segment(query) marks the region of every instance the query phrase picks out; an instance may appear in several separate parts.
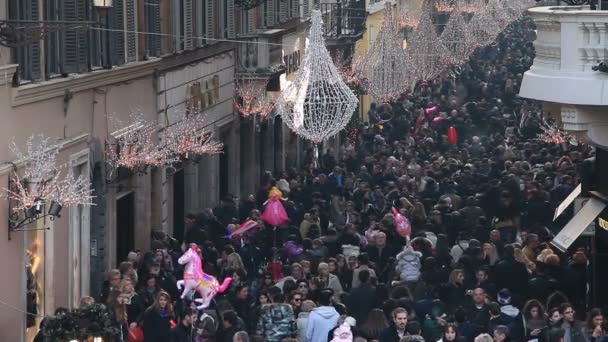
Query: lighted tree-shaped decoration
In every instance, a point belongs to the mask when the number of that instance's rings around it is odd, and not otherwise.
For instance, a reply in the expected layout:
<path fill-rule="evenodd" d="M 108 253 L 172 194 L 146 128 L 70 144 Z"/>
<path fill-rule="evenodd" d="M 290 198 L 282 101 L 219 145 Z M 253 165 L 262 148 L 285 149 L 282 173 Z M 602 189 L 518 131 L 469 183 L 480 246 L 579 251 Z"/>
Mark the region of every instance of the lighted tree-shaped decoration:
<path fill-rule="evenodd" d="M 7 189 L 8 197 L 16 201 L 20 204 L 13 209 L 18 210 L 31 207 L 38 201 L 42 199 L 47 198 L 52 190 L 50 184 L 56 176 L 58 148 L 49 138 L 41 134 L 31 136 L 27 139 L 25 150 L 20 149 L 14 141 L 10 143 L 10 148 L 17 160 L 24 163 L 23 173 L 23 182 L 17 172 L 13 172 L 12 178 L 17 190 Z M 27 186 L 23 185 L 27 182 Z"/>
<path fill-rule="evenodd" d="M 274 103 L 266 94 L 266 89 L 267 81 L 263 82 L 251 75 L 248 75 L 236 81 L 235 92 L 236 92 L 235 101 L 235 109 L 244 117 L 248 117 L 255 116 L 261 119 L 268 117 L 274 108 Z"/>
<path fill-rule="evenodd" d="M 474 50 L 476 46 L 474 39 L 470 35 L 465 17 L 465 13 L 459 9 L 461 7 L 456 6 L 450 16 L 450 18 L 445 28 L 440 37 L 440 42 L 447 52 L 451 64 L 455 65 L 459 65 L 467 61 L 469 57 Z"/>
<path fill-rule="evenodd" d="M 130 113 L 129 124 L 125 126 L 117 118 L 111 118 L 118 127 L 123 127 L 117 136 L 109 138 L 109 142 L 106 151 L 106 160 L 112 169 L 124 168 L 132 170 L 138 169 L 141 170 L 149 166 L 155 166 L 160 167 L 170 165 L 179 161 L 172 151 L 164 147 L 160 146 L 156 143 L 155 135 L 157 131 L 156 125 L 150 123 L 146 121 L 143 113 L 139 112 Z"/>
<path fill-rule="evenodd" d="M 501 31 L 501 27 L 498 23 L 494 21 L 494 15 L 491 10 L 491 8 L 488 8 L 484 0 L 477 0 L 477 6 L 479 9 L 468 23 L 467 28 L 474 45 L 477 47 L 485 46 L 493 42 L 497 34 Z"/>
<path fill-rule="evenodd" d="M 85 176 L 75 179 L 70 165 L 57 165 L 57 156 L 60 148 L 55 144 L 51 143 L 51 139 L 46 138 L 42 135 L 33 135 L 27 140 L 24 152 L 13 142 L 11 146 L 11 150 L 19 162 L 23 162 L 23 178 L 15 171 L 12 176 L 14 189 L 5 189 L 7 198 L 16 202 L 12 209 L 16 211 L 30 208 L 36 205 L 54 201 L 63 207 L 73 205 L 92 205 L 93 196 L 90 181 Z M 68 169 L 65 177 L 61 177 L 61 172 L 63 168 Z"/>
<path fill-rule="evenodd" d="M 368 84 L 368 90 L 374 99 L 383 102 L 389 102 L 397 98 L 408 89 L 408 79 L 409 73 L 406 54 L 403 48 L 403 39 L 400 34 L 399 29 L 398 18 L 394 13 L 392 3 L 386 2 L 382 21 L 378 33 L 361 66 L 364 75 Z"/>
<path fill-rule="evenodd" d="M 432 8 L 429 2 L 424 4 L 419 23 L 413 33 L 412 38 L 408 40 L 408 45 L 406 50 L 410 67 L 414 81 L 434 79 L 449 65 L 449 58 L 447 53 L 440 41 L 432 19 Z"/>
<path fill-rule="evenodd" d="M 357 99 L 350 88 L 345 84 L 332 61 L 331 57 L 325 46 L 324 39 L 322 35 L 323 26 L 320 10 L 313 10 L 311 19 L 312 24 L 309 34 L 309 41 L 301 67 L 297 72 L 295 80 L 280 94 L 276 105 L 277 113 L 282 116 L 283 122 L 294 132 L 303 138 L 311 141 L 316 145 L 333 136 L 343 129 L 349 122 L 358 103 Z"/>
<path fill-rule="evenodd" d="M 53 190 L 50 194 L 49 199 L 58 203 L 64 207 L 75 205 L 91 205 L 95 196 L 93 196 L 93 190 L 90 186 L 90 181 L 87 175 L 81 175 L 76 178 L 71 168 L 69 168 L 66 174 L 66 176 L 52 184 Z"/>
<path fill-rule="evenodd" d="M 203 114 L 197 113 L 184 113 L 181 116 L 180 120 L 174 124 L 168 127 L 160 133 L 160 140 L 164 150 L 171 151 L 173 155 L 189 159 L 197 156 L 218 154 L 222 152 L 223 144 L 214 140 L 211 133 L 207 132 L 205 128 L 205 123 Z"/>

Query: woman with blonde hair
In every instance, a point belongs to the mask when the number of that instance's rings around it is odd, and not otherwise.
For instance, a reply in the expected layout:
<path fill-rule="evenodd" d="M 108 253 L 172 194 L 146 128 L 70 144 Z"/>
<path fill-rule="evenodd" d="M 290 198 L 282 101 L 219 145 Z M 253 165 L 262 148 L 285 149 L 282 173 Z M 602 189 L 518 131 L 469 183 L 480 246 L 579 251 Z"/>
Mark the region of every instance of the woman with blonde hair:
<path fill-rule="evenodd" d="M 454 269 L 450 274 L 449 279 L 447 304 L 448 304 L 450 310 L 454 310 L 459 306 L 466 304 L 466 293 L 464 283 L 465 279 L 465 275 L 464 270 L 460 269 Z"/>
<path fill-rule="evenodd" d="M 165 342 L 169 340 L 169 334 L 171 327 L 171 321 L 174 315 L 170 295 L 164 291 L 160 291 L 157 295 L 153 303 L 144 313 L 143 325 L 144 339 L 147 342 Z"/>
<path fill-rule="evenodd" d="M 528 259 L 521 248 L 514 248 L 514 257 L 516 261 L 521 263 L 525 265 L 528 273 L 531 274 L 536 270 L 536 264 L 532 261 Z"/>

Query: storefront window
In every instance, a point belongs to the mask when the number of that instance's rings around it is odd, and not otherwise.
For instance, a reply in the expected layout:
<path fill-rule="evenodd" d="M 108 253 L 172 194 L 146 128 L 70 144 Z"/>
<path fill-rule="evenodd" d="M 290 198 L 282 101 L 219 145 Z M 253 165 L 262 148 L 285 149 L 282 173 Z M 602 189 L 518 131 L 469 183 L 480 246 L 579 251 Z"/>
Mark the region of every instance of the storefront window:
<path fill-rule="evenodd" d="M 45 220 L 38 220 L 30 225 L 28 229 L 41 229 L 39 230 L 32 230 L 24 232 L 25 236 L 25 244 L 26 248 L 25 253 L 26 281 L 25 287 L 26 295 L 26 306 L 28 314 L 26 316 L 26 329 L 27 341 L 32 341 L 38 331 L 41 319 L 40 317 L 46 315 L 45 306 L 45 260 L 44 256 L 45 250 L 45 230 L 42 230 L 45 224 Z"/>

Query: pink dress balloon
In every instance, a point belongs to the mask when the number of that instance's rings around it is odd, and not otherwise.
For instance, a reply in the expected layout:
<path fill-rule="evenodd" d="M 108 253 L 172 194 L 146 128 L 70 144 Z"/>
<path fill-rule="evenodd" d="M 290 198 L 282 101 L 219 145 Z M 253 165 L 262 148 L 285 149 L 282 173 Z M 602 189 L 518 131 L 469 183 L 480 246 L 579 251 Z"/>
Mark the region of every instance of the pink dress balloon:
<path fill-rule="evenodd" d="M 392 212 L 394 217 L 394 221 L 397 233 L 401 236 L 405 238 L 409 237 L 411 234 L 411 225 L 408 219 L 402 215 L 400 213 L 396 208 L 392 208 Z"/>
<path fill-rule="evenodd" d="M 288 222 L 288 216 L 286 211 L 284 207 L 281 202 L 282 193 L 274 186 L 269 193 L 269 198 L 267 202 L 263 214 L 262 212 L 261 220 L 266 223 L 274 227 L 278 227 Z"/>

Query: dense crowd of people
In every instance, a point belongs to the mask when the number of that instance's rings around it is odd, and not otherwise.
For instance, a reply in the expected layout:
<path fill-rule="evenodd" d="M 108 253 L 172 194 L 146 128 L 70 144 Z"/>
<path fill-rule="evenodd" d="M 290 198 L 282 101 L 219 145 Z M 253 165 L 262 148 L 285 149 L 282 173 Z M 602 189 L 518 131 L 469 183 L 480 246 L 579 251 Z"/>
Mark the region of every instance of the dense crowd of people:
<path fill-rule="evenodd" d="M 368 122 L 349 128 L 347 141 L 338 152 L 327 148 L 317 161 L 309 150 L 308 167 L 279 173 L 264 173 L 259 191 L 241 200 L 227 196 L 218 207 L 187 215 L 183 242 L 156 232 L 151 253 L 132 252 L 117 270 L 111 270 L 98 301 L 108 304 L 123 332 L 123 340 L 140 329 L 146 342 L 225 341 L 381 341 L 480 341 L 540 341 L 595 342 L 608 341 L 602 310 L 587 305 L 587 249 L 581 248 L 564 255 L 547 244 L 572 214 L 568 212 L 553 223 L 553 210 L 581 180 L 581 167 L 594 152 L 585 144 L 555 143 L 538 140 L 540 105 L 517 97 L 522 75 L 532 64 L 534 50 L 531 41 L 533 22 L 525 17 L 500 36 L 496 44 L 479 50 L 455 75 L 447 74 L 435 80 L 419 84 L 414 91 L 391 105 L 372 106 Z M 198 311 L 192 297 L 181 300 L 176 285 L 184 270 L 175 261 L 192 242 L 200 247 L 205 272 L 220 278 L 232 277 L 231 287 L 208 308 Z M 274 186 L 282 192 L 289 222 L 281 227 L 265 227 L 260 218 L 269 192 Z M 260 228 L 241 239 L 226 239 L 227 234 L 245 220 L 257 221 Z M 396 233 L 392 207 L 410 220 L 412 233 L 409 240 Z M 446 137 L 449 126 L 457 129 L 459 142 L 453 146 Z M 424 110 L 437 106 L 436 120 L 429 120 Z"/>

